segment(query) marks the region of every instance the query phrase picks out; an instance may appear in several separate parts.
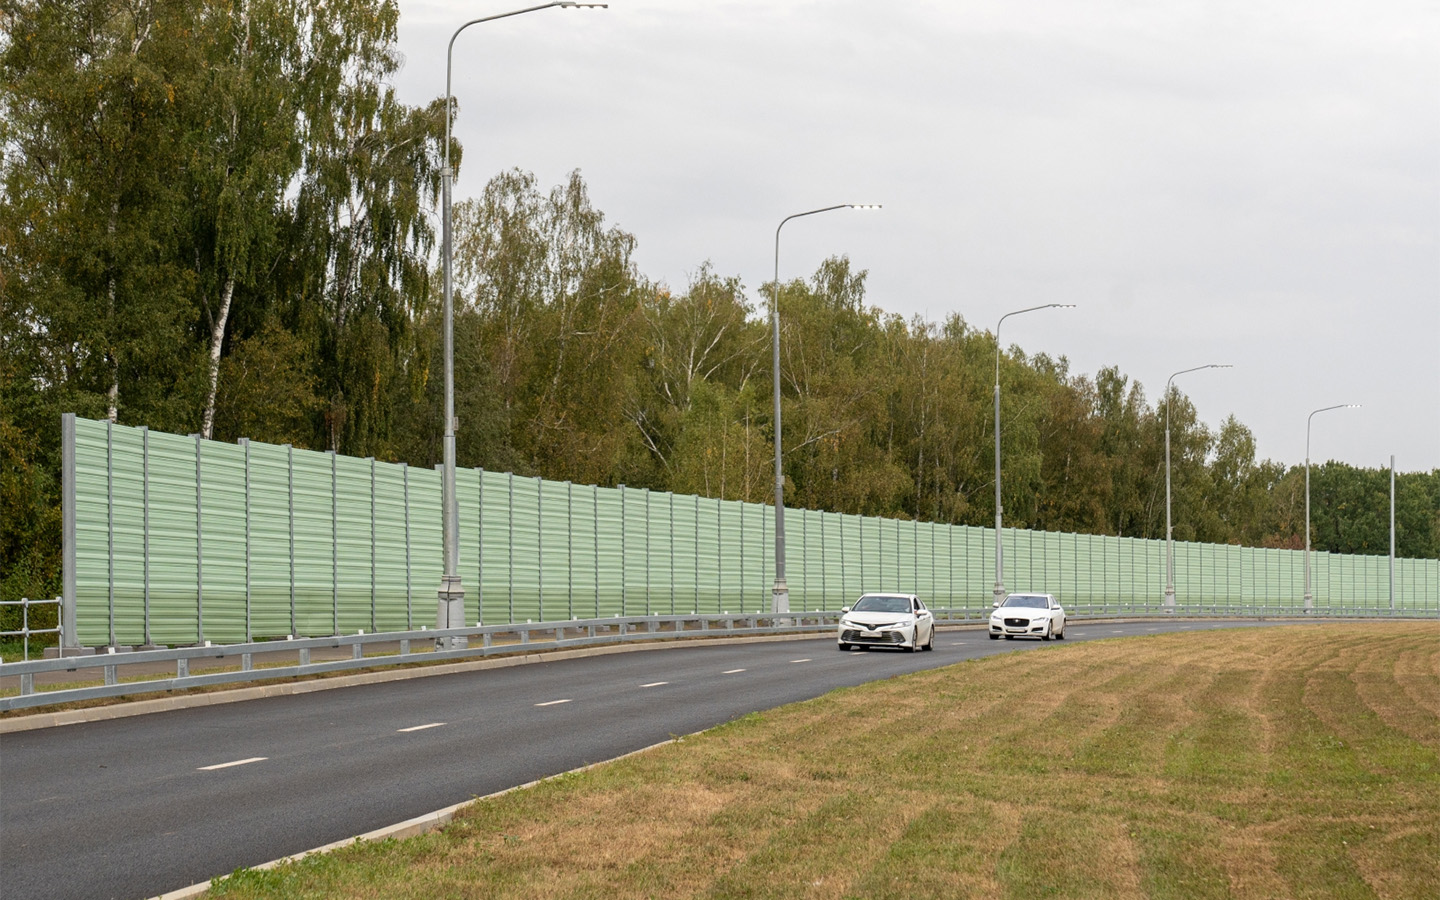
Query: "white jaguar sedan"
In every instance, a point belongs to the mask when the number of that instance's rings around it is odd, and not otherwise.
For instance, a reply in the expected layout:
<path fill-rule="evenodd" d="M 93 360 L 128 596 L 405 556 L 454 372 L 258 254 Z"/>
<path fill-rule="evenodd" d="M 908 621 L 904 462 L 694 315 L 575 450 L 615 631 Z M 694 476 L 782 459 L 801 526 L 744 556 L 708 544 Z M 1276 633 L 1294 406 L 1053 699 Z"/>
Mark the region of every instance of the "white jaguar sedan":
<path fill-rule="evenodd" d="M 1008 595 L 1003 602 L 996 604 L 989 621 L 989 638 L 994 641 L 1002 636 L 1008 640 L 1018 637 L 1036 637 L 1048 642 L 1053 637 L 1060 640 L 1065 639 L 1065 612 L 1057 600 L 1050 594 L 1025 594 L 1017 593 Z"/>
<path fill-rule="evenodd" d="M 838 649 L 843 651 L 862 646 L 892 646 L 915 652 L 921 650 L 933 650 L 934 634 L 934 619 L 932 614 L 915 594 L 894 594 L 868 593 L 861 596 L 852 607 L 843 607 L 838 632 Z"/>

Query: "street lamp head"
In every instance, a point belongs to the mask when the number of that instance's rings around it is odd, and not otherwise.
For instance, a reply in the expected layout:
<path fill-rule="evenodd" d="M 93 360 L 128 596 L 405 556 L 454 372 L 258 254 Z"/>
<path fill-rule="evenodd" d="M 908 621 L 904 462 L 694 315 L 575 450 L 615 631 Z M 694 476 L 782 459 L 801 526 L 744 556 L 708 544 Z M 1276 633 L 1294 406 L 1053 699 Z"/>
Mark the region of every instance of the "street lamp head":
<path fill-rule="evenodd" d="M 879 204 L 847 204 L 848 207 L 852 209 L 863 210 L 874 210 L 884 208 Z"/>
<path fill-rule="evenodd" d="M 570 2 L 570 0 L 564 0 L 555 4 L 562 8 L 608 8 L 609 4 L 605 3 L 592 3 Z"/>

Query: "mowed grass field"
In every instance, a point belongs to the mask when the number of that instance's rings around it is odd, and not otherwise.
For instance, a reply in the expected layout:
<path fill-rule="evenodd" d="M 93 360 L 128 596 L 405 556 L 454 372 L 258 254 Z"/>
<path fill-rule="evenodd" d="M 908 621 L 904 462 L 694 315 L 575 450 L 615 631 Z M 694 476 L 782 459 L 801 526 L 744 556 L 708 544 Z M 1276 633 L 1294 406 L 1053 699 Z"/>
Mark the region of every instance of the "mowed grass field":
<path fill-rule="evenodd" d="M 362 845 L 222 881 L 210 895 L 229 898 L 1187 898 L 1440 898 L 1440 623 L 1366 623 L 1265 628 L 1056 644 L 863 686 L 744 719 L 639 755 L 475 804 L 439 834 Z"/>

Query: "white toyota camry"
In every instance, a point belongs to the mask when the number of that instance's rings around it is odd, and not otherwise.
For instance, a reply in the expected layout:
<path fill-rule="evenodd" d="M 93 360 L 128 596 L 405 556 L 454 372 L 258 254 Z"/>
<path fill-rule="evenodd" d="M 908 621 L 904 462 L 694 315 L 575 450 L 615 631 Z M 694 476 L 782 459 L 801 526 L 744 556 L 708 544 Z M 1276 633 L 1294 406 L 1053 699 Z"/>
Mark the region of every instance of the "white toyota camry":
<path fill-rule="evenodd" d="M 1037 637 L 1048 642 L 1053 637 L 1062 641 L 1065 637 L 1065 612 L 1057 600 L 1050 594 L 1024 594 L 1016 593 L 1008 596 L 994 608 L 989 621 L 989 638 L 995 640 L 1002 636 L 1008 640 L 1018 637 Z"/>
<path fill-rule="evenodd" d="M 921 650 L 933 650 L 934 632 L 934 617 L 915 594 L 868 593 L 861 596 L 852 607 L 843 607 L 838 632 L 838 649 L 843 651 L 860 646 L 888 646 L 904 648 L 913 652 Z"/>

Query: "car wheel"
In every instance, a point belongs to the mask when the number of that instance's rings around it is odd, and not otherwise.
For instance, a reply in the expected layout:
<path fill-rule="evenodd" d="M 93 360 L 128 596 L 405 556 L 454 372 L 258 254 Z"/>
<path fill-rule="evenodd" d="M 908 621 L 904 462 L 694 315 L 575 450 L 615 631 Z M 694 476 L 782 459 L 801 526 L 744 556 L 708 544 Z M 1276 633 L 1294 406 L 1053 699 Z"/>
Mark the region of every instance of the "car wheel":
<path fill-rule="evenodd" d="M 912 643 L 908 650 L 912 653 L 919 653 L 923 648 L 919 642 L 918 626 L 912 638 Z"/>
<path fill-rule="evenodd" d="M 1056 635 L 1056 640 L 1065 640 L 1066 638 L 1065 629 L 1062 627 L 1061 631 Z"/>
<path fill-rule="evenodd" d="M 932 626 L 927 643 L 924 649 L 928 652 L 933 651 L 934 647 L 934 630 Z"/>
<path fill-rule="evenodd" d="M 1047 623 L 1046 630 L 1041 636 L 1043 641 L 1047 642 L 1052 639 L 1052 633 L 1053 625 Z"/>

